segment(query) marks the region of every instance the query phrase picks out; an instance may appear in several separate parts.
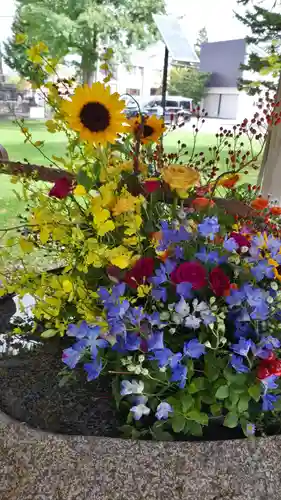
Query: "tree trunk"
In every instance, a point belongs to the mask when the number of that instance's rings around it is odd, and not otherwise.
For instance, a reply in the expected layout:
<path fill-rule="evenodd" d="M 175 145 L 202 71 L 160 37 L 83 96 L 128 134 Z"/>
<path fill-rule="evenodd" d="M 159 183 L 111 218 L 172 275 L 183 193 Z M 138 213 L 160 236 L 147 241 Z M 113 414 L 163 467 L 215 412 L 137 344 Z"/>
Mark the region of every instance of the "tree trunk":
<path fill-rule="evenodd" d="M 276 125 L 270 128 L 268 136 L 258 181 L 262 189 L 262 194 L 265 198 L 270 194 L 271 199 L 281 204 L 281 125 Z M 280 73 L 276 101 L 281 101 L 281 75 Z M 276 111 L 281 112 L 280 106 Z"/>
<path fill-rule="evenodd" d="M 88 51 L 83 53 L 82 56 L 81 64 L 83 84 L 88 84 L 90 87 L 95 80 L 96 82 L 96 77 L 98 58 L 97 36 L 97 32 L 95 31 L 93 36 L 92 45 L 91 49 Z"/>

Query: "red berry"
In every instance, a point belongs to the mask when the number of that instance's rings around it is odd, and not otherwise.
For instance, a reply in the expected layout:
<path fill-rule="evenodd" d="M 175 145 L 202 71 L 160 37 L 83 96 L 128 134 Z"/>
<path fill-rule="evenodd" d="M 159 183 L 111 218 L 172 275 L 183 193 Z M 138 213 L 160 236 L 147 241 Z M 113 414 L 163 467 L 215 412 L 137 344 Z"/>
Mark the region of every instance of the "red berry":
<path fill-rule="evenodd" d="M 257 378 L 261 380 L 262 380 L 268 377 L 272 374 L 269 368 L 268 367 L 261 364 L 258 368 L 257 374 Z"/>
<path fill-rule="evenodd" d="M 273 360 L 270 364 L 269 368 L 271 375 L 281 376 L 281 360 L 279 359 Z"/>

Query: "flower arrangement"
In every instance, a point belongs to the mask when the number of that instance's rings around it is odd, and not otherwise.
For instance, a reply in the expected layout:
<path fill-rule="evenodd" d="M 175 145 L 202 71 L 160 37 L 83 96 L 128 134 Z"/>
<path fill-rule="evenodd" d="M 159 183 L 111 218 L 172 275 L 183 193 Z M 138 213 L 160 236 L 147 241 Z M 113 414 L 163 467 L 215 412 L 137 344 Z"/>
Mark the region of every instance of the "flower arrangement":
<path fill-rule="evenodd" d="M 136 437 L 151 436 L 156 439 L 169 439 L 176 435 L 201 436 L 205 427 L 217 421 L 230 428 L 241 427 L 246 435 L 252 435 L 265 412 L 280 411 L 281 341 L 281 244 L 278 222 L 281 208 L 258 196 L 258 189 L 241 183 L 241 174 L 258 167 L 258 155 L 243 150 L 243 136 L 252 141 L 260 141 L 260 152 L 265 141 L 260 128 L 277 117 L 274 101 L 267 96 L 266 112 L 255 116 L 250 124 L 246 120 L 231 132 L 222 130 L 217 135 L 217 144 L 212 162 L 193 151 L 186 162 L 186 145 L 180 143 L 178 153 L 166 154 L 160 139 L 165 127 L 161 119 L 140 116 L 128 123 L 123 113 L 124 102 L 103 83 L 73 88 L 71 82 L 63 82 L 62 89 L 58 83 L 47 83 L 47 98 L 54 111 L 53 118 L 45 123 L 50 133 L 64 132 L 68 140 L 67 152 L 64 158 L 52 157 L 49 175 L 56 179 L 52 187 L 36 183 L 22 171 L 25 198 L 29 203 L 29 210 L 18 233 L 7 239 L 6 250 L 18 244 L 23 255 L 22 268 L 8 276 L 2 275 L 2 292 L 31 293 L 37 301 L 33 310 L 35 325 L 44 324 L 42 338 L 49 339 L 57 334 L 70 340 L 61 358 L 68 371 L 81 367 L 90 382 L 106 374 L 111 375 L 116 403 L 125 417 L 124 435 Z M 34 270 L 23 258 L 42 251 L 60 266 L 55 273 Z M 51 66 L 44 58 L 47 48 L 36 50 L 36 64 Z M 228 148 L 224 171 L 219 170 L 221 144 Z M 33 143 L 32 137 L 24 122 L 18 121 L 26 140 Z M 204 114 L 195 109 L 199 124 L 204 120 Z M 217 198 L 218 193 L 225 198 L 223 207 Z M 195 139 L 200 126 L 195 124 L 193 130 Z M 43 144 L 36 142 L 35 146 L 43 153 Z M 246 215 L 237 213 L 246 207 Z"/>

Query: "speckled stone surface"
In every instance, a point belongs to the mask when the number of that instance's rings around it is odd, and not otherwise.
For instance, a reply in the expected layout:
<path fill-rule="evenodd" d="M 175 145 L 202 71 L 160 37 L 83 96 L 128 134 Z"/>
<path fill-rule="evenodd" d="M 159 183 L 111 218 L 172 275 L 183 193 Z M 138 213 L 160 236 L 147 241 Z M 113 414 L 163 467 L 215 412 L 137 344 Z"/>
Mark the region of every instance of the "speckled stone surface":
<path fill-rule="evenodd" d="M 258 439 L 253 442 L 248 440 L 193 443 L 175 443 L 143 442 L 106 438 L 53 435 L 32 429 L 26 425 L 13 421 L 4 414 L 0 414 L 0 465 L 1 471 L 0 500 L 157 500 L 281 500 L 281 437 Z"/>

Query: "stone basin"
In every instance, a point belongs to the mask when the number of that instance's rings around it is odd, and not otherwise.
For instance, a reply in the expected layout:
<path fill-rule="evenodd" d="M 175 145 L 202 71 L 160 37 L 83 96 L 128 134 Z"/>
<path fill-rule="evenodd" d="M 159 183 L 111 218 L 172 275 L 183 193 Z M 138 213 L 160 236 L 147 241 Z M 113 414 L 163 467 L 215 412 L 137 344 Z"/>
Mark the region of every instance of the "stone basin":
<path fill-rule="evenodd" d="M 0 412 L 0 459 L 1 471 L 0 500 L 182 500 L 281 500 L 280 482 L 281 474 L 281 438 L 277 437 L 211 442 L 166 442 L 136 441 L 98 437 L 56 435 L 33 429 Z"/>

